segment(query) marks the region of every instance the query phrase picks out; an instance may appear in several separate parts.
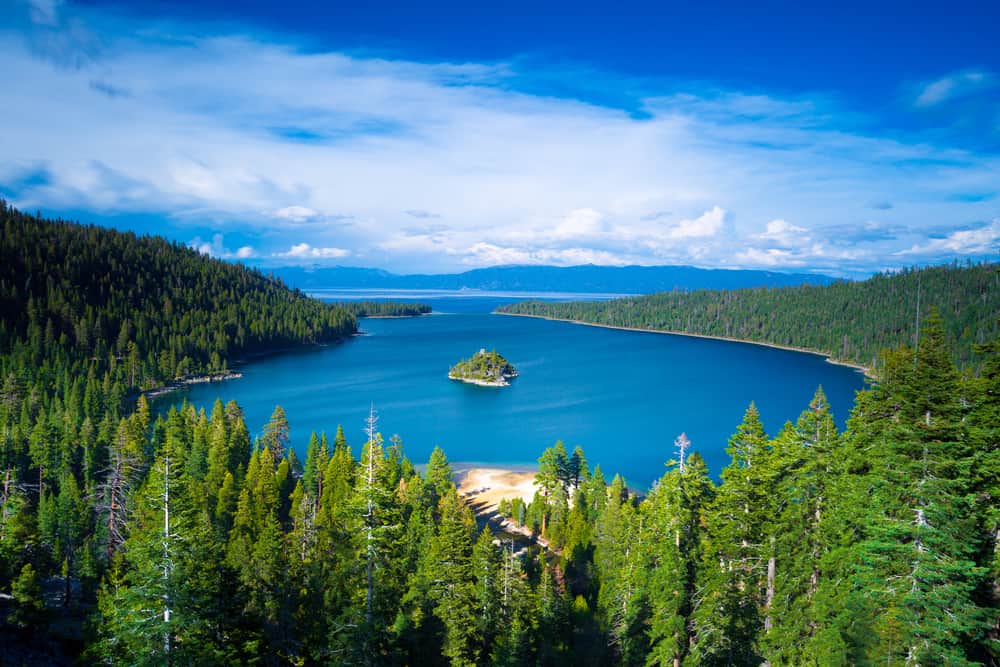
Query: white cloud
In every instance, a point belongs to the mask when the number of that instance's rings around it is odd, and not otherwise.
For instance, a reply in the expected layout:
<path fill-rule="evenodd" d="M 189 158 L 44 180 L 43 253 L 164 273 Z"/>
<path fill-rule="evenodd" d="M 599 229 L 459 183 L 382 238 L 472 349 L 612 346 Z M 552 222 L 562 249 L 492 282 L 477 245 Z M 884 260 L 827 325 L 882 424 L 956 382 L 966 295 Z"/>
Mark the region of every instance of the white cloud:
<path fill-rule="evenodd" d="M 878 210 L 879 222 L 901 233 L 857 235 L 861 252 L 850 270 L 881 266 L 903 249 L 921 246 L 943 220 L 959 225 L 996 216 L 995 200 L 958 201 L 955 192 L 995 192 L 1000 157 L 869 135 L 839 120 L 843 111 L 827 99 L 787 99 L 679 84 L 668 90 L 647 81 L 641 119 L 623 110 L 521 90 L 538 81 L 514 64 L 422 63 L 300 48 L 291 40 L 208 32 L 198 24 L 140 25 L 123 15 L 37 1 L 53 8 L 60 26 L 75 22 L 99 36 L 100 48 L 79 59 L 60 50 L 60 58 L 43 57 L 45 47 L 10 31 L 0 32 L 7 104 L 0 105 L 0 183 L 30 183 L 6 194 L 23 209 L 71 209 L 112 214 L 120 221 L 133 214 L 165 217 L 162 233 L 189 240 L 192 227 L 239 231 L 248 244 L 229 254 L 270 261 L 343 258 L 411 271 L 441 271 L 493 262 L 696 263 L 705 266 L 731 265 L 747 245 L 759 250 L 743 257 L 766 267 L 783 258 L 768 248 L 776 245 L 815 267 L 841 268 L 833 228 L 865 229 L 871 202 L 892 201 L 892 207 Z M 936 103 L 976 80 L 966 72 L 959 83 L 926 91 L 925 103 Z M 423 224 L 438 218 L 449 222 L 446 232 Z M 41 164 L 44 179 L 22 178 Z"/>
<path fill-rule="evenodd" d="M 206 242 L 197 236 L 188 243 L 189 247 L 194 249 L 203 254 L 222 259 L 249 259 L 257 256 L 253 246 L 241 246 L 235 251 L 226 248 L 223 241 L 224 237 L 220 232 L 213 235 L 211 242 Z"/>
<path fill-rule="evenodd" d="M 993 75 L 988 72 L 974 70 L 955 73 L 923 85 L 913 104 L 918 107 L 932 107 L 952 99 L 992 87 L 995 83 Z"/>
<path fill-rule="evenodd" d="M 597 237 L 607 230 L 601 213 L 590 208 L 582 208 L 571 211 L 552 231 L 552 238 L 557 239 L 583 239 Z"/>
<path fill-rule="evenodd" d="M 696 219 L 682 220 L 669 230 L 668 236 L 673 239 L 704 238 L 714 236 L 722 229 L 726 218 L 726 211 L 718 206 L 714 206 Z"/>
<path fill-rule="evenodd" d="M 914 245 L 910 248 L 899 252 L 898 255 L 946 256 L 967 255 L 991 255 L 995 258 L 1000 256 L 1000 217 L 986 225 L 975 229 L 957 230 L 941 238 L 933 238 L 924 243 Z"/>
<path fill-rule="evenodd" d="M 307 207 L 296 205 L 280 208 L 273 213 L 275 217 L 294 222 L 303 222 L 315 218 L 319 215 L 317 211 Z"/>
<path fill-rule="evenodd" d="M 448 237 L 441 234 L 413 234 L 404 232 L 395 235 L 379 243 L 378 247 L 383 250 L 411 253 L 438 253 L 443 252 L 451 254 L 455 252 L 448 242 Z"/>
<path fill-rule="evenodd" d="M 474 266 L 519 265 L 548 265 L 569 266 L 585 264 L 612 265 L 623 265 L 628 263 L 614 253 L 583 248 L 549 249 L 529 250 L 511 247 L 504 247 L 488 243 L 477 243 L 461 252 L 463 264 Z"/>
<path fill-rule="evenodd" d="M 801 245 L 809 241 L 808 229 L 789 223 L 782 219 L 776 219 L 767 223 L 765 232 L 762 233 L 757 237 L 763 240 L 774 242 L 782 246 L 794 246 Z"/>
<path fill-rule="evenodd" d="M 749 266 L 801 266 L 803 261 L 794 257 L 791 251 L 775 248 L 760 249 L 758 248 L 749 248 L 736 254 L 735 257 L 737 264 Z"/>
<path fill-rule="evenodd" d="M 348 257 L 351 253 L 349 250 L 335 247 L 313 247 L 308 243 L 303 242 L 292 246 L 288 251 L 275 253 L 271 256 L 276 257 L 292 259 L 330 259 Z"/>

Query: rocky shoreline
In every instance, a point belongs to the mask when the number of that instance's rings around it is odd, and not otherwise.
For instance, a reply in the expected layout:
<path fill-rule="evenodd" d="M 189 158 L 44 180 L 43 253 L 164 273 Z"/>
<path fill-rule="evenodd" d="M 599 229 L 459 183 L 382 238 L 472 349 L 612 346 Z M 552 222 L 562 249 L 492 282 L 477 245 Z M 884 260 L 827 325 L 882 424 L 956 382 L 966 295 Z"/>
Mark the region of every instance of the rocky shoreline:
<path fill-rule="evenodd" d="M 147 399 L 151 399 L 197 384 L 216 382 L 224 381 L 243 377 L 242 373 L 232 371 L 210 375 L 190 376 L 178 379 L 161 386 L 141 392 Z"/>
<path fill-rule="evenodd" d="M 503 376 L 498 380 L 484 380 L 476 378 L 464 377 L 452 374 L 448 374 L 449 379 L 479 386 L 494 387 L 505 387 L 511 384 L 507 381 L 507 377 L 516 377 L 516 374 L 509 376 Z"/>

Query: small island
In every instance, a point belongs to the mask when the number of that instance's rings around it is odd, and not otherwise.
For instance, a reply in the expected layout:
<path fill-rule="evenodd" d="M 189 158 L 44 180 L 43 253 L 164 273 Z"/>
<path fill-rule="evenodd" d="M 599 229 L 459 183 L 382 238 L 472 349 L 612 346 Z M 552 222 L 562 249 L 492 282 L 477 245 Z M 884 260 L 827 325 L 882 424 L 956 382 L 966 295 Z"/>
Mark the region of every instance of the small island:
<path fill-rule="evenodd" d="M 450 368 L 448 376 L 451 379 L 482 386 L 501 387 L 509 385 L 508 379 L 518 376 L 517 369 L 495 350 L 488 352 L 483 348 L 469 359 L 464 359 Z"/>

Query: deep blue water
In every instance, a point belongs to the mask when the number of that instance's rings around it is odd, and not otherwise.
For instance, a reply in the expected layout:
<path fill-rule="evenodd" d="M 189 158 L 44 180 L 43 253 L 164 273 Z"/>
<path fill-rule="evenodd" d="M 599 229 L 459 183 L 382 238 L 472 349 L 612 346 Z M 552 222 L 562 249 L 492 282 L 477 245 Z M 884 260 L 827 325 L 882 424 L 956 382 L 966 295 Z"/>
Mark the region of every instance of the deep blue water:
<path fill-rule="evenodd" d="M 234 399 L 244 408 L 250 432 L 259 433 L 277 403 L 285 408 L 291 427 L 293 445 L 302 456 L 311 431 L 325 431 L 331 436 L 340 423 L 357 454 L 364 439 L 363 428 L 370 404 L 374 404 L 383 436 L 400 435 L 409 459 L 422 464 L 436 444 L 442 447 L 451 461 L 533 465 L 543 450 L 561 438 L 569 448 L 582 445 L 590 465 L 600 464 L 608 479 L 617 471 L 635 486 L 645 487 L 662 474 L 677 435 L 684 431 L 716 475 L 726 463 L 725 445 L 750 402 L 755 400 L 770 435 L 806 408 L 817 386 L 822 384 L 841 427 L 846 419 L 856 390 L 863 387 L 863 376 L 855 370 L 830 364 L 819 356 L 731 342 L 605 329 L 526 318 L 490 315 L 492 309 L 515 298 L 496 296 L 449 296 L 425 293 L 419 299 L 432 305 L 436 314 L 417 318 L 361 320 L 362 334 L 339 344 L 284 353 L 251 362 L 240 369 L 245 377 L 222 384 L 200 385 L 170 396 L 170 402 L 184 398 L 209 410 L 215 398 Z M 520 375 L 506 388 L 482 388 L 447 379 L 448 366 L 482 348 L 496 349 L 518 368 Z"/>

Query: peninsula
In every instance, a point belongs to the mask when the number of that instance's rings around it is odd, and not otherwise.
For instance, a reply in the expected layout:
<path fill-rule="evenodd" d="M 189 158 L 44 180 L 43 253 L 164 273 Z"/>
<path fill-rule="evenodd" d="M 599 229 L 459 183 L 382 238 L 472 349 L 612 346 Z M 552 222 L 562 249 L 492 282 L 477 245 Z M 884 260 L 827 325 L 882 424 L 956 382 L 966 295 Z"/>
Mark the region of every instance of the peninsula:
<path fill-rule="evenodd" d="M 495 350 L 488 352 L 483 348 L 469 359 L 464 359 L 450 368 L 448 378 L 476 385 L 501 387 L 510 385 L 508 380 L 518 375 L 514 366 Z"/>

